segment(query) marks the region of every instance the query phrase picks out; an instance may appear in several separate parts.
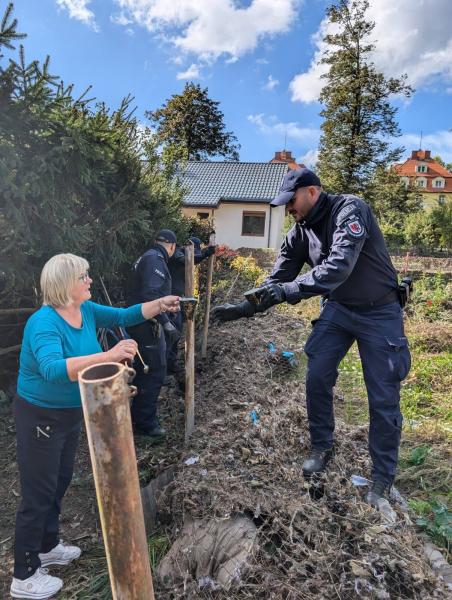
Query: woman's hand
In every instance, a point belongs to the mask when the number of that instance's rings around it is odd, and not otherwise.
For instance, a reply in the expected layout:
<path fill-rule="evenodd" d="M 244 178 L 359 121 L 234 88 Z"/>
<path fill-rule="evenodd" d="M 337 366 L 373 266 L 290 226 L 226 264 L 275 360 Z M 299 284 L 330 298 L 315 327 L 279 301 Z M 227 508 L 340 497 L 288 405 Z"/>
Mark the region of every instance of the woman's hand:
<path fill-rule="evenodd" d="M 145 319 L 150 319 L 155 317 L 165 312 L 175 312 L 180 310 L 179 300 L 179 296 L 169 295 L 164 297 L 154 300 L 146 302 L 142 304 L 142 314 Z"/>
<path fill-rule="evenodd" d="M 122 362 L 125 360 L 132 361 L 137 351 L 137 344 L 135 340 L 131 339 L 126 339 L 120 341 L 112 348 L 105 353 L 108 362 Z"/>
<path fill-rule="evenodd" d="M 176 312 L 180 310 L 179 296 L 168 295 L 159 299 L 161 306 L 161 312 Z"/>

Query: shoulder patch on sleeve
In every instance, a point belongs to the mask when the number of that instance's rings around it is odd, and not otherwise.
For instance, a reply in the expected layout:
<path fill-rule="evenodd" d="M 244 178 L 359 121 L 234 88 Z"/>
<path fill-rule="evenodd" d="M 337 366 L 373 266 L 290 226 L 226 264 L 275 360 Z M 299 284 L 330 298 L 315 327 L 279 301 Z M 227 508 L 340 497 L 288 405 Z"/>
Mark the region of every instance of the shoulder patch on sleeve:
<path fill-rule="evenodd" d="M 360 239 L 364 236 L 366 232 L 364 224 L 362 219 L 359 214 L 354 214 L 347 218 L 342 225 L 350 236 L 356 239 Z"/>
<path fill-rule="evenodd" d="M 342 208 L 339 212 L 336 218 L 336 221 L 338 225 L 342 224 L 342 223 L 348 215 L 357 210 L 357 206 L 355 203 L 351 203 Z"/>
<path fill-rule="evenodd" d="M 154 268 L 154 273 L 155 273 L 161 277 L 161 278 L 165 279 L 165 274 L 157 268 Z"/>

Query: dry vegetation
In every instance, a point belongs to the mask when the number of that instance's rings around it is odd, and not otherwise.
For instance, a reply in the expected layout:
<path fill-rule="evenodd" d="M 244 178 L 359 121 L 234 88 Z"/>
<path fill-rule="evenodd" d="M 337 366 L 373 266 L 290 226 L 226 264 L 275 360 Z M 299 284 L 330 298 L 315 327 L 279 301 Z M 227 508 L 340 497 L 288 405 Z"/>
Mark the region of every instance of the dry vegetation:
<path fill-rule="evenodd" d="M 402 390 L 405 425 L 398 485 L 411 507 L 392 501 L 397 517 L 396 526 L 389 524 L 363 502 L 363 489 L 352 485 L 351 475 L 369 476 L 366 401 L 358 357 L 354 349 L 342 364 L 336 392 L 337 430 L 336 453 L 327 477 L 310 486 L 301 477 L 300 466 L 308 446 L 303 380 L 305 361 L 302 349 L 310 328 L 309 321 L 318 313 L 318 302 L 310 301 L 293 308 L 280 308 L 249 320 L 212 327 L 207 361 L 197 361 L 196 431 L 188 448 L 183 446 L 183 396 L 175 383 L 165 391 L 161 415 L 171 434 L 165 443 L 156 447 L 137 440 L 138 464 L 142 485 L 169 467 L 175 467 L 175 479 L 159 502 L 159 525 L 149 540 L 151 562 L 155 569 L 188 518 L 226 518 L 245 513 L 258 527 L 257 541 L 247 571 L 243 571 L 236 586 L 228 592 L 201 589 L 196 578 L 165 587 L 156 580 L 156 598 L 169 600 L 174 598 L 261 599 L 446 598 L 446 592 L 423 556 L 424 531 L 446 550 L 450 542 L 450 387 L 452 331 L 447 274 L 421 278 L 406 324 L 413 351 L 413 369 Z M 79 455 L 76 476 L 64 506 L 63 536 L 82 545 L 84 553 L 76 567 L 55 569 L 66 582 L 60 597 L 65 600 L 110 599 L 110 595 L 86 446 L 83 441 Z M 14 428 L 6 406 L 0 429 L 3 510 L 0 519 L 0 597 L 7 597 L 12 561 L 12 527 L 19 489 L 14 454 Z M 263 274 L 248 254 L 236 261 L 232 271 L 223 268 L 232 258 L 221 259 L 214 290 L 216 301 L 237 298 Z M 281 350 L 293 350 L 297 362 L 293 366 L 279 354 Z M 259 262 L 267 267 L 273 257 L 263 254 Z M 197 457 L 195 464 L 185 465 L 186 458 Z M 270 352 L 267 344 L 273 343 L 277 352 Z"/>

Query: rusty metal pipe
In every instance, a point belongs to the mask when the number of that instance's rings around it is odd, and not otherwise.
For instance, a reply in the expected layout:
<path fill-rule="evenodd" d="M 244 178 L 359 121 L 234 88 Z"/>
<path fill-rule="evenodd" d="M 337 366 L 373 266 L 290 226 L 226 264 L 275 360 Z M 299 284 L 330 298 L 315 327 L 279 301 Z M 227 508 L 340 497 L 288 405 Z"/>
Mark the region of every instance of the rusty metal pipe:
<path fill-rule="evenodd" d="M 134 373 L 133 369 L 118 363 L 105 363 L 88 367 L 79 373 L 79 383 L 101 522 L 113 600 L 154 600 L 153 587 L 144 521 L 129 405 L 130 388 L 128 384 Z"/>

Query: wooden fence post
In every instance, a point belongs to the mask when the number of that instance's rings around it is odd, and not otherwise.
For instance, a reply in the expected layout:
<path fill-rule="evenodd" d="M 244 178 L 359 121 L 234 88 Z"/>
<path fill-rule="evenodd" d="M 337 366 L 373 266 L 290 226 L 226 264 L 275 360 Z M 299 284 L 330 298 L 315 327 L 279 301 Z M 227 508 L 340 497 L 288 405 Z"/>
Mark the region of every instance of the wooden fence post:
<path fill-rule="evenodd" d="M 185 357 L 185 442 L 187 443 L 190 436 L 194 428 L 194 391 L 195 369 L 195 334 L 194 311 L 186 315 Z M 194 289 L 194 247 L 191 242 L 186 248 L 185 255 L 185 293 L 186 297 L 193 297 Z"/>
<path fill-rule="evenodd" d="M 215 258 L 214 254 L 209 257 L 208 262 L 207 278 L 206 287 L 206 300 L 204 317 L 203 326 L 201 350 L 201 357 L 205 360 L 207 353 L 207 345 L 209 325 L 212 284 L 213 271 Z M 209 243 L 210 247 L 215 245 L 215 233 L 213 232 L 210 237 Z"/>
<path fill-rule="evenodd" d="M 154 600 L 154 594 L 142 505 L 130 413 L 130 391 L 128 380 L 133 370 L 118 363 L 103 363 L 86 368 L 79 375 L 79 383 L 101 522 L 113 600 Z"/>

